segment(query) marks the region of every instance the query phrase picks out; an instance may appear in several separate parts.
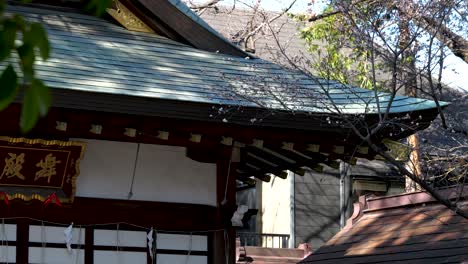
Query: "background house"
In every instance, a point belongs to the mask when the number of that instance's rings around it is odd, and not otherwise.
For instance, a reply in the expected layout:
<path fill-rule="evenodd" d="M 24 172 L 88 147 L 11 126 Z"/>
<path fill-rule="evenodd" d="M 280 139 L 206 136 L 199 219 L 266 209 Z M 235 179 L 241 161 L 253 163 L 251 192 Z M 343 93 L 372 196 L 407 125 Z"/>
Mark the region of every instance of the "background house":
<path fill-rule="evenodd" d="M 303 176 L 291 172 L 286 180 L 276 178 L 270 182 L 265 182 L 257 184 L 255 189 L 242 190 L 237 192 L 237 197 L 238 204 L 245 204 L 252 208 L 258 208 L 259 212 L 249 223 L 249 228 L 239 229 L 241 241 L 247 245 L 262 245 L 268 247 L 287 247 L 294 248 L 303 243 L 309 243 L 314 251 L 336 234 L 345 224 L 347 219 L 352 213 L 352 204 L 359 195 L 368 194 L 382 195 L 396 194 L 404 192 L 405 182 L 397 170 L 382 161 L 370 161 L 363 159 L 359 159 L 356 165 L 352 166 L 349 177 L 343 177 L 339 169 L 325 166 L 323 172 L 318 172 L 306 169 Z M 262 233 L 262 236 L 258 235 L 248 234 L 249 232 Z"/>
<path fill-rule="evenodd" d="M 232 8 L 228 6 L 220 6 L 215 9 L 213 8 L 204 10 L 200 15 L 207 23 L 234 43 L 244 50 L 263 59 L 286 65 L 285 57 L 280 53 L 275 37 L 277 38 L 282 47 L 284 47 L 287 54 L 292 57 L 299 56 L 311 56 L 307 50 L 305 41 L 300 38 L 300 33 L 299 29 L 303 24 L 296 22 L 284 15 L 273 21 L 262 26 L 259 31 L 245 42 L 245 36 L 270 18 L 275 17 L 278 13 L 259 9 L 260 14 L 255 12 L 255 10 L 240 6 L 241 7 Z M 261 16 L 261 13 L 265 13 L 268 17 Z M 271 30 L 268 26 L 272 26 Z"/>

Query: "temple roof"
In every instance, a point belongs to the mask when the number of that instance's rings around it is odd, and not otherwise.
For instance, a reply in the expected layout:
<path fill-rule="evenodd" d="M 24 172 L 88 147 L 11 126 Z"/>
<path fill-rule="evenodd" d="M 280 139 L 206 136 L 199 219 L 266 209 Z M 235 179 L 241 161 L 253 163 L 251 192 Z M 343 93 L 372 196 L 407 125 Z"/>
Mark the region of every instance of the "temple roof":
<path fill-rule="evenodd" d="M 176 123 L 182 127 L 188 126 L 195 135 L 201 132 L 200 124 L 214 125 L 217 134 L 221 134 L 232 145 L 233 137 L 241 137 L 245 141 L 235 141 L 241 145 L 240 164 L 236 170 L 238 178 L 250 184 L 255 183 L 251 176 L 268 181 L 272 174 L 284 178 L 286 168 L 299 175 L 304 174 L 303 166 L 321 171 L 323 164 L 333 167 L 337 165 L 336 159 L 348 160 L 352 157 L 373 158 L 375 153 L 362 144 L 362 140 L 353 133 L 350 127 L 336 119 L 336 114 L 359 115 L 371 124 L 379 121 L 377 113 L 385 111 L 391 97 L 389 94 L 347 86 L 286 68 L 258 58 L 229 55 L 229 47 L 206 36 L 207 32 L 214 38 L 221 42 L 219 35 L 212 29 L 204 27 L 202 20 L 198 20 L 180 2 L 137 0 L 144 6 L 132 11 L 141 16 L 155 16 L 166 24 L 174 23 L 185 33 L 184 41 L 155 34 L 129 31 L 113 21 L 84 14 L 75 10 L 57 10 L 49 6 L 27 5 L 9 5 L 6 13 L 19 13 L 27 20 L 41 23 L 47 31 L 52 50 L 50 58 L 46 61 L 36 60 L 35 73 L 54 92 L 51 112 L 58 113 L 64 111 L 83 113 L 87 117 L 98 113 L 126 115 L 119 117 L 119 122 L 126 122 L 125 128 L 152 126 L 155 118 L 158 131 L 166 131 L 169 122 L 160 122 L 159 118 Z M 434 101 L 396 95 L 389 110 L 390 118 L 397 117 L 403 120 L 404 127 L 389 125 L 379 131 L 378 138 L 402 139 L 417 130 L 426 128 L 439 112 Z M 203 27 L 204 31 L 189 32 L 195 23 Z M 18 68 L 15 54 L 9 61 Z M 181 21 L 175 21 L 170 12 L 174 12 Z M 221 47 L 220 52 L 212 51 L 216 47 Z M 152 135 L 152 128 L 145 133 Z M 156 8 L 163 2 L 161 9 Z M 154 20 L 147 18 L 146 23 Z"/>
<path fill-rule="evenodd" d="M 318 113 L 373 114 L 384 111 L 391 95 L 379 92 L 378 103 L 373 91 L 341 85 L 337 83 L 283 68 L 277 65 L 260 59 L 237 57 L 219 53 L 203 51 L 154 34 L 131 32 L 106 20 L 88 15 L 20 6 L 9 6 L 7 11 L 20 13 L 29 20 L 42 23 L 46 27 L 52 48 L 52 54 L 49 60 L 36 62 L 37 75 L 51 88 L 103 94 L 120 95 L 149 99 L 157 99 L 216 105 L 224 105 L 294 111 L 308 113 Z M 435 108 L 435 103 L 430 100 L 396 96 L 390 109 L 390 113 L 402 113 Z"/>

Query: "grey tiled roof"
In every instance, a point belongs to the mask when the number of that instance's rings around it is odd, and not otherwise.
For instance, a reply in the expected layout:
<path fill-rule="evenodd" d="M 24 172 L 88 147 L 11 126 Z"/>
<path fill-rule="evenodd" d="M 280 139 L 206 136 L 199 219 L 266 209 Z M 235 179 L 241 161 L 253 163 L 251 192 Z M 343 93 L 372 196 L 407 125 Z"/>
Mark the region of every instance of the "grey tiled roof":
<path fill-rule="evenodd" d="M 275 37 L 283 45 L 287 55 L 291 57 L 298 56 L 307 56 L 311 57 L 311 53 L 308 52 L 308 48 L 305 41 L 300 36 L 300 30 L 304 25 L 289 18 L 285 14 L 269 24 L 276 35 L 272 34 L 271 30 L 267 27 L 255 34 L 255 43 L 254 47 L 249 44 L 250 48 L 255 48 L 254 55 L 266 60 L 273 61 L 279 61 L 283 64 L 284 56 L 279 55 L 279 49 Z M 220 6 L 216 9 L 212 8 L 206 10 L 200 15 L 209 25 L 229 39 L 233 41 L 238 41 L 238 35 L 246 31 L 250 26 L 252 19 L 254 25 L 257 26 L 263 22 L 263 16 L 253 11 L 253 9 L 248 9 L 240 7 Z M 279 13 L 261 10 L 267 16 L 267 20 L 275 17 Z M 314 44 L 321 44 L 320 41 Z"/>
<path fill-rule="evenodd" d="M 53 10 L 16 6 L 10 6 L 7 12 L 19 12 L 28 20 L 41 22 L 46 27 L 53 51 L 51 58 L 44 62 L 39 60 L 36 66 L 37 74 L 47 85 L 56 89 L 64 89 L 97 93 L 180 101 L 196 103 L 237 105 L 281 109 L 289 108 L 296 111 L 327 113 L 335 111 L 332 102 L 343 112 L 355 114 L 364 113 L 374 113 L 378 111 L 373 92 L 364 89 L 340 87 L 340 85 L 297 72 L 287 70 L 269 62 L 259 59 L 249 59 L 202 51 L 159 36 L 143 33 L 130 32 L 123 28 L 102 19 L 81 14 L 61 12 Z M 397 96 L 392 105 L 391 112 L 406 112 L 434 108 L 434 101 Z M 378 99 L 383 106 L 390 96 L 381 94 Z"/>

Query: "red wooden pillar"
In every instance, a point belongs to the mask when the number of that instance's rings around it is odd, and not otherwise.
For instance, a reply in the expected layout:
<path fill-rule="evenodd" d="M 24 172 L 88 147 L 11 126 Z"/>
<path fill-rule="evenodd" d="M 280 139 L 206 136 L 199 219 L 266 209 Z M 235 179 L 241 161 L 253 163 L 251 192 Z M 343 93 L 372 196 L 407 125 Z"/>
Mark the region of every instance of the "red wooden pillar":
<path fill-rule="evenodd" d="M 86 227 L 85 230 L 85 242 L 84 251 L 85 249 L 84 256 L 84 263 L 87 264 L 93 264 L 94 262 L 94 252 L 93 248 L 94 242 L 94 228 L 92 227 Z"/>
<path fill-rule="evenodd" d="M 236 235 L 235 230 L 231 225 L 230 220 L 236 208 L 236 163 L 233 163 L 231 157 L 232 151 L 232 147 L 220 146 L 217 164 L 217 212 L 216 217 L 217 229 L 222 229 L 225 231 L 219 231 L 213 234 L 213 262 L 217 264 L 220 263 L 231 264 L 235 263 L 235 241 Z"/>
<path fill-rule="evenodd" d="M 16 263 L 19 264 L 25 264 L 29 263 L 29 224 L 28 220 L 24 219 L 20 219 L 16 221 L 17 227 L 17 236 L 16 241 L 17 243 L 16 248 L 17 246 L 16 255 Z"/>

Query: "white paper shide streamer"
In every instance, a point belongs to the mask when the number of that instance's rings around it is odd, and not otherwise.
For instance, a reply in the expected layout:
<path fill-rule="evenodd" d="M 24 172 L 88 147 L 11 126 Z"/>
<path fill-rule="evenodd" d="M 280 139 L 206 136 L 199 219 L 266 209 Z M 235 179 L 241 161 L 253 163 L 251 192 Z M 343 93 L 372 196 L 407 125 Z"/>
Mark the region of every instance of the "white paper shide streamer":
<path fill-rule="evenodd" d="M 240 205 L 234 213 L 231 219 L 232 224 L 233 226 L 242 227 L 243 225 L 242 220 L 244 216 L 244 215 L 248 210 L 248 206 L 244 205 Z"/>
<path fill-rule="evenodd" d="M 65 240 L 67 248 L 70 254 L 72 252 L 72 248 L 71 246 L 73 237 L 72 235 L 73 227 L 73 223 L 71 223 L 64 231 Z"/>
<path fill-rule="evenodd" d="M 153 259 L 153 228 L 152 228 L 147 235 L 148 245 L 148 247 L 151 259 Z"/>

